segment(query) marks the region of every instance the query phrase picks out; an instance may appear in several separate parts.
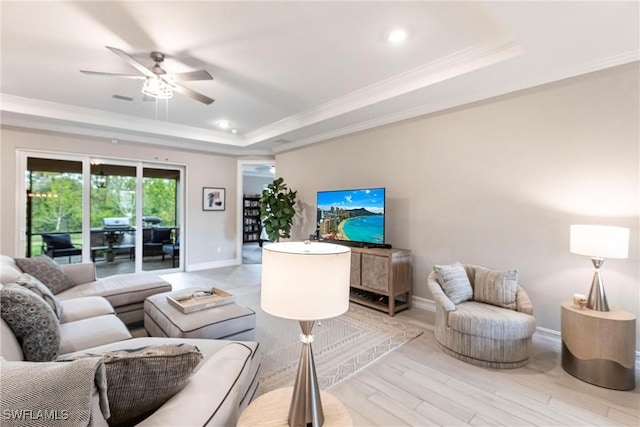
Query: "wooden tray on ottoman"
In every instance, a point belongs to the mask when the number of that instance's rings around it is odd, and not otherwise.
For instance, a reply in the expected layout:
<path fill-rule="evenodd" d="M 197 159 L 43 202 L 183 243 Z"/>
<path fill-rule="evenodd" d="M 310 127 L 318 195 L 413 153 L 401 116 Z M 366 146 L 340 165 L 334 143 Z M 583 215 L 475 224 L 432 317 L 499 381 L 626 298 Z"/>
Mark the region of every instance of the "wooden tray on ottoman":
<path fill-rule="evenodd" d="M 214 287 L 209 291 L 203 291 L 206 292 L 210 292 L 212 295 L 199 296 L 195 296 L 195 293 L 191 295 L 177 296 L 179 295 L 167 296 L 168 302 L 186 314 L 222 305 L 231 303 L 235 300 L 235 296 L 223 290 Z"/>

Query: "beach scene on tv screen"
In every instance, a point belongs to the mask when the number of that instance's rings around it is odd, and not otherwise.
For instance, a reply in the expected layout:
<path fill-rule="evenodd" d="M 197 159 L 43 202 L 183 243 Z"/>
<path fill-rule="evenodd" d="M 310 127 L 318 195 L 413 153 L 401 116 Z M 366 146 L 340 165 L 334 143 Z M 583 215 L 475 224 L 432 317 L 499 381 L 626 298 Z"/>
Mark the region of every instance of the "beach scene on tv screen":
<path fill-rule="evenodd" d="M 384 188 L 318 192 L 318 223 L 320 239 L 331 239 L 380 244 L 384 244 L 384 203 L 385 199 Z"/>

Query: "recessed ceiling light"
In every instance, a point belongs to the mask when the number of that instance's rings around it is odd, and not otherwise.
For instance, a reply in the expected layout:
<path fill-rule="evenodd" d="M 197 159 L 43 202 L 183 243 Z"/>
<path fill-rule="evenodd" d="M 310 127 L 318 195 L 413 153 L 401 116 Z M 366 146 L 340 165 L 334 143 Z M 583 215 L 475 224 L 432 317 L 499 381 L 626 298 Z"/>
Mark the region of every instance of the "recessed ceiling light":
<path fill-rule="evenodd" d="M 237 129 L 231 129 L 231 133 L 236 134 L 238 133 Z"/>
<path fill-rule="evenodd" d="M 406 30 L 402 28 L 398 28 L 391 30 L 388 35 L 388 41 L 395 44 L 403 42 L 408 36 L 408 34 Z"/>
<path fill-rule="evenodd" d="M 231 126 L 229 121 L 223 120 L 219 120 L 217 124 L 222 129 L 227 129 Z"/>

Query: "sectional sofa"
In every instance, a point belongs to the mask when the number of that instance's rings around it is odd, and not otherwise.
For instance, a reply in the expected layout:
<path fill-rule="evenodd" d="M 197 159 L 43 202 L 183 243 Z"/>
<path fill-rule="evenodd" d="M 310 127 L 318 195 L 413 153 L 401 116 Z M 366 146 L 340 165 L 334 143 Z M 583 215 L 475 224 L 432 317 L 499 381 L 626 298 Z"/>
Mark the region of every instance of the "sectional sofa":
<path fill-rule="evenodd" d="M 29 417 L 34 417 L 34 408 L 40 407 L 61 409 L 61 402 L 71 399 L 70 392 L 78 393 L 79 387 L 74 381 L 69 393 L 52 393 L 53 398 L 61 400 L 43 403 L 43 386 L 49 392 L 63 387 L 56 381 L 49 386 L 48 381 L 55 377 L 54 370 L 78 365 L 77 359 L 89 358 L 89 362 L 97 363 L 94 370 L 79 369 L 73 373 L 83 378 L 70 378 L 68 373 L 63 376 L 66 380 L 78 380 L 78 384 L 89 384 L 84 415 L 73 425 L 108 425 L 105 416 L 105 393 L 101 393 L 100 384 L 106 379 L 106 391 L 109 386 L 108 367 L 106 378 L 101 372 L 102 361 L 108 365 L 107 357 L 143 349 L 152 349 L 164 344 L 176 345 L 185 344 L 196 347 L 202 359 L 179 391 L 142 420 L 137 420 L 135 425 L 150 426 L 234 426 L 242 410 L 250 403 L 256 393 L 261 356 L 258 343 L 220 340 L 192 339 L 180 339 L 149 337 L 133 338 L 120 316 L 130 318 L 131 311 L 116 312 L 112 303 L 125 307 L 153 290 L 161 292 L 168 288 L 156 279 L 146 282 L 158 284 L 146 288 L 141 285 L 142 278 L 129 275 L 111 278 L 105 285 L 104 280 L 96 280 L 90 263 L 62 266 L 63 271 L 71 277 L 77 285 L 56 295 L 61 313 L 59 320 L 59 348 L 54 361 L 31 362 L 24 359 L 30 350 L 4 319 L 0 319 L 0 404 L 0 425 L 25 425 L 24 420 L 15 419 L 14 414 L 24 415 L 27 408 Z M 22 274 L 12 258 L 0 254 L 0 291 L 5 293 L 20 287 L 13 284 Z M 125 379 L 125 385 L 140 386 L 147 378 L 143 375 Z M 83 412 L 63 409 L 54 416 L 64 415 L 68 417 Z M 52 418 L 51 425 L 68 425 L 69 420 L 61 418 L 59 424 Z"/>

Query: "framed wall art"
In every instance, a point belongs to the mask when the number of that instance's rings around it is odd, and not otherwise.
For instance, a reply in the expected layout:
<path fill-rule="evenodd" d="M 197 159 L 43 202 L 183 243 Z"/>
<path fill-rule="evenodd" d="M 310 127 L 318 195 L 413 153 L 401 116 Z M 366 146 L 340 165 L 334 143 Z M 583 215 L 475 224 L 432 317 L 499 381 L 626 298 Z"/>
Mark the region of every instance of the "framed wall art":
<path fill-rule="evenodd" d="M 207 187 L 203 187 L 203 211 L 225 211 L 225 188 Z"/>

